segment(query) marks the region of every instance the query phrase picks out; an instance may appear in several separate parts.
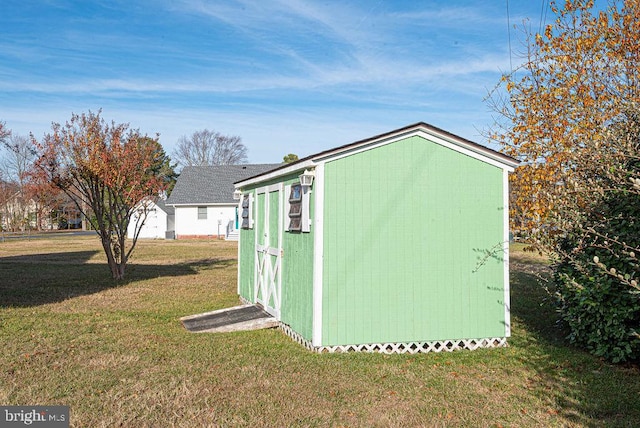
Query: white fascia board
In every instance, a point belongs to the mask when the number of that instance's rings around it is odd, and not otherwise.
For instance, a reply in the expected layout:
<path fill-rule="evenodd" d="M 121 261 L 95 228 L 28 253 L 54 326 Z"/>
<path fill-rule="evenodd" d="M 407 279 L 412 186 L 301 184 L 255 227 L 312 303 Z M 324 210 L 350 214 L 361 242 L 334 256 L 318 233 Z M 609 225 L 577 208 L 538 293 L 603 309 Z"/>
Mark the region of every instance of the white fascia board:
<path fill-rule="evenodd" d="M 488 148 L 486 152 L 461 141 L 455 140 L 423 128 L 416 128 L 376 140 L 364 142 L 360 145 L 350 147 L 343 150 L 338 150 L 326 153 L 321 157 L 314 159 L 317 162 L 340 159 L 341 158 L 396 142 L 414 136 L 419 136 L 425 139 L 476 159 L 510 172 L 514 172 L 514 167 L 518 165 L 517 161 L 507 163 L 495 156 L 492 156 Z"/>
<path fill-rule="evenodd" d="M 239 182 L 235 184 L 235 188 L 238 189 L 254 184 L 288 175 L 298 171 L 302 171 L 308 168 L 314 168 L 316 164 L 313 160 L 309 160 L 299 163 L 295 163 L 290 166 L 265 174 L 252 178 L 247 179 Z"/>
<path fill-rule="evenodd" d="M 472 146 L 462 141 L 451 138 L 432 130 L 426 133 L 426 134 L 438 139 L 440 141 L 433 141 L 438 143 L 447 142 L 454 145 L 456 147 L 450 147 L 455 150 L 457 146 L 459 152 L 464 153 L 476 158 L 492 164 L 513 173 L 515 167 L 519 166 L 519 161 L 515 160 L 504 159 L 496 155 L 493 150 L 480 146 Z M 489 162 L 490 160 L 494 162 Z"/>
<path fill-rule="evenodd" d="M 435 143 L 451 149 L 509 172 L 513 172 L 520 163 L 516 160 L 506 159 L 490 149 L 458 139 L 424 126 L 418 126 L 402 130 L 392 134 L 388 134 L 377 139 L 366 140 L 358 143 L 340 147 L 310 156 L 307 160 L 297 162 L 278 170 L 239 182 L 235 184 L 236 189 L 273 179 L 315 167 L 319 164 L 324 162 L 338 159 L 392 143 L 414 136 L 419 136 Z"/>
<path fill-rule="evenodd" d="M 448 140 L 443 139 L 432 134 L 425 134 L 424 138 L 468 156 L 509 172 L 514 172 L 514 167 L 507 164 L 492 157 L 489 157 L 484 154 L 452 142 Z"/>

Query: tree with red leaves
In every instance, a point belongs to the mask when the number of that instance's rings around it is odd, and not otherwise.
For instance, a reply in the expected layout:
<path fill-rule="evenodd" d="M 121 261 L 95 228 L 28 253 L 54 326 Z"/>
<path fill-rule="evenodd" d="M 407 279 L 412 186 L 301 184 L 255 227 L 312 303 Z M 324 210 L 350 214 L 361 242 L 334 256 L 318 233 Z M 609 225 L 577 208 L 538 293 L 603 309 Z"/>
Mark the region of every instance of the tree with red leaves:
<path fill-rule="evenodd" d="M 157 139 L 140 134 L 139 130 L 130 129 L 128 124 L 109 123 L 100 117 L 100 112 L 75 115 L 63 126 L 54 122 L 51 133 L 46 135 L 41 143 L 35 142 L 39 155 L 35 165 L 36 171 L 70 197 L 99 236 L 113 277 L 116 281 L 123 279 L 127 262 L 135 247 L 141 222 L 135 225 L 137 229 L 134 239 L 128 243 L 126 236 L 134 205 L 147 198 L 155 201 L 161 192 L 165 191 L 168 184 L 161 172 L 161 166 L 167 159 Z"/>

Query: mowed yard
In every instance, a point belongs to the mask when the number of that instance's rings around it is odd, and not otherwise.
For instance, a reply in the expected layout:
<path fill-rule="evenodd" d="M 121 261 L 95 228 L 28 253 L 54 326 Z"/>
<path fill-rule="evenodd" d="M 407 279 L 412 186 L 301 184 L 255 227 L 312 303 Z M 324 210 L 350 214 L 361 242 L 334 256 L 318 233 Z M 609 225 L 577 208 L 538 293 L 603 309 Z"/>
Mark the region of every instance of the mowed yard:
<path fill-rule="evenodd" d="M 546 301 L 547 295 L 535 281 L 535 273 L 544 268 L 543 260 L 515 248 L 512 253 L 512 337 L 507 348 L 414 355 L 350 354 L 312 354 L 276 329 L 222 334 L 190 334 L 177 321 L 182 316 L 236 305 L 237 244 L 221 241 L 140 241 L 123 283 L 112 282 L 97 237 L 54 237 L 46 239 L 0 242 L 0 405 L 69 405 L 71 410 L 71 427 L 260 426 L 486 426 L 491 427 L 554 426 L 637 426 L 640 422 L 640 372 L 636 366 L 612 366 L 567 345 L 554 324 L 555 314 Z"/>

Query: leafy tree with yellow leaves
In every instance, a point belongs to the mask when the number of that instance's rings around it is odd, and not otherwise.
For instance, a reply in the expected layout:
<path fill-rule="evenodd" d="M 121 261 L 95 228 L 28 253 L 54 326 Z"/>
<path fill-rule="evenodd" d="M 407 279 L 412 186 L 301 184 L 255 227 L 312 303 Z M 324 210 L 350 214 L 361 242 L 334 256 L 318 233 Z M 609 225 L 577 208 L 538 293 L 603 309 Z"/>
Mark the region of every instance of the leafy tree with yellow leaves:
<path fill-rule="evenodd" d="M 638 167 L 640 145 L 640 0 L 612 1 L 606 10 L 597 10 L 592 0 L 567 0 L 561 5 L 553 1 L 550 6 L 557 19 L 540 34 L 526 32 L 526 52 L 522 67 L 505 77 L 488 99 L 499 117 L 489 136 L 508 154 L 524 162 L 512 177 L 512 228 L 536 249 L 550 254 L 554 261 L 554 274 L 561 317 L 571 329 L 570 339 L 596 354 L 614 361 L 640 358 L 640 297 L 638 256 L 640 252 L 640 171 Z"/>

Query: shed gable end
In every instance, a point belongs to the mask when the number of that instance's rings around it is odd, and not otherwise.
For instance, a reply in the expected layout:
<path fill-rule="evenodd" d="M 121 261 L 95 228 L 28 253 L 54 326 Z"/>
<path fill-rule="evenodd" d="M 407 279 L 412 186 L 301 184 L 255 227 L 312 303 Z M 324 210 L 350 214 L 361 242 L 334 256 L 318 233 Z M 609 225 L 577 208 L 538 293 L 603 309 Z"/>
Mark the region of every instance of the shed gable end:
<path fill-rule="evenodd" d="M 503 172 L 501 168 L 417 136 L 408 138 L 328 161 L 325 166 L 323 294 L 322 303 L 322 345 L 441 340 L 505 336 L 503 263 L 499 256 L 482 261 L 484 252 L 500 245 L 503 239 Z"/>

